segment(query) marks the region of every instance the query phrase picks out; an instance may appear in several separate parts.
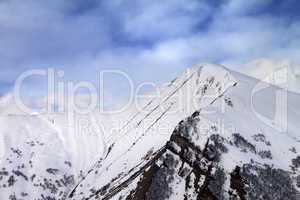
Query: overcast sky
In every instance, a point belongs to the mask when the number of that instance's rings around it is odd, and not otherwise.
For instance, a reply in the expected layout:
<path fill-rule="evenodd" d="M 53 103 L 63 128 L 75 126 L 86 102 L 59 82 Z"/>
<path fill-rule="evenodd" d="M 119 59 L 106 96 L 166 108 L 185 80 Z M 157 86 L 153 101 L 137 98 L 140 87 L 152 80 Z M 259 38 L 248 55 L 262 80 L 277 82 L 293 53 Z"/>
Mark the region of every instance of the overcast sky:
<path fill-rule="evenodd" d="M 105 69 L 119 69 L 124 71 L 134 78 L 135 83 L 146 81 L 164 82 L 170 80 L 184 69 L 195 63 L 208 62 L 227 64 L 234 63 L 236 68 L 238 63 L 244 63 L 257 58 L 286 58 L 296 62 L 300 62 L 300 26 L 299 19 L 300 2 L 296 0 L 171 0 L 158 1 L 154 0 L 110 0 L 106 1 L 94 0 L 28 0 L 24 1 L 12 0 L 0 0 L 0 94 L 8 91 L 12 86 L 16 78 L 23 72 L 29 69 L 53 67 L 65 71 L 65 79 L 78 80 L 96 80 L 98 71 Z M 33 93 L 40 88 L 33 80 L 32 84 L 28 83 L 30 89 L 27 93 Z M 120 90 L 115 83 L 110 89 L 115 96 Z"/>

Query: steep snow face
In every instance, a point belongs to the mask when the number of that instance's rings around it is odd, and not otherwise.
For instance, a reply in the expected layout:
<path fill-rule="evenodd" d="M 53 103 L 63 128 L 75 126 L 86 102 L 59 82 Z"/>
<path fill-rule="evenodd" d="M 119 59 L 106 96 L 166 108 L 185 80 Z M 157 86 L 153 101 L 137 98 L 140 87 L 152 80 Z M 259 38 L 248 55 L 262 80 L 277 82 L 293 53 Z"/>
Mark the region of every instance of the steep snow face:
<path fill-rule="evenodd" d="M 111 142 L 108 154 L 97 162 L 84 179 L 77 184 L 70 194 L 71 199 L 204 199 L 227 199 L 231 198 L 248 199 L 257 199 L 261 197 L 277 199 L 297 199 L 299 194 L 300 165 L 299 148 L 300 136 L 298 131 L 300 126 L 297 122 L 300 118 L 299 95 L 292 93 L 287 93 L 279 88 L 263 83 L 257 80 L 229 70 L 219 66 L 205 65 L 200 65 L 177 79 L 165 90 L 162 98 L 145 104 L 145 111 L 149 105 L 149 112 L 138 112 L 129 118 L 127 125 L 131 124 L 130 128 L 120 132 Z M 192 91 L 199 95 L 189 96 L 183 105 L 184 111 L 180 110 L 172 113 L 172 106 L 181 108 L 178 99 L 170 99 L 170 94 L 177 94 L 181 91 Z M 165 123 L 171 124 L 175 130 L 159 128 Z M 160 111 L 158 105 L 163 105 Z"/>
<path fill-rule="evenodd" d="M 87 181 L 83 188 L 87 191 L 79 194 L 81 196 L 91 195 L 93 188 L 101 187 L 114 177 L 126 178 L 134 172 L 133 168 L 138 165 L 144 166 L 143 157 L 150 156 L 160 149 L 169 138 L 178 121 L 189 115 L 195 110 L 207 105 L 234 83 L 234 79 L 221 66 L 216 74 L 214 65 L 206 65 L 206 67 L 198 66 L 188 70 L 182 75 L 161 89 L 162 94 L 145 103 L 142 109 L 131 107 L 128 112 L 122 114 L 115 119 L 96 113 L 84 116 L 84 120 L 92 129 L 86 133 L 78 135 L 76 131 L 78 123 L 75 118 L 82 120 L 81 116 L 74 115 L 70 117 L 75 119 L 74 123 L 69 123 L 70 113 L 61 114 L 29 115 L 20 111 L 14 102 L 13 96 L 9 95 L 1 99 L 0 107 L 1 119 L 0 142 L 1 146 L 0 163 L 0 197 L 4 199 L 14 198 L 31 199 L 65 199 L 67 194 L 77 195 L 76 183 L 81 183 L 83 176 Z M 113 120 L 120 122 L 126 120 L 118 134 L 110 134 L 111 126 Z M 106 169 L 111 167 L 112 173 L 105 173 Z M 90 188 L 89 180 L 95 185 Z M 100 171 L 107 176 L 97 174 Z M 192 98 L 191 95 L 196 95 L 197 99 Z M 119 159 L 124 158 L 124 154 L 129 159 Z M 99 183 L 93 181 L 100 181 Z"/>
<path fill-rule="evenodd" d="M 236 79 L 238 83 L 235 88 L 228 90 L 223 97 L 217 100 L 215 104 L 203 110 L 201 116 L 213 123 L 217 123 L 217 125 L 225 125 L 219 133 L 223 136 L 229 136 L 235 133 L 242 135 L 247 140 L 255 146 L 257 152 L 264 151 L 272 151 L 272 159 L 259 158 L 259 155 L 251 155 L 251 153 L 246 156 L 242 154 L 233 156 L 236 161 L 240 156 L 242 160 L 248 162 L 252 159 L 258 161 L 259 163 L 272 165 L 276 168 L 290 170 L 291 162 L 298 154 L 293 153 L 290 149 L 294 149 L 299 153 L 300 136 L 299 132 L 300 126 L 297 122 L 300 118 L 300 109 L 299 105 L 300 95 L 293 93 L 288 93 L 283 89 L 265 84 L 257 80 L 243 76 L 241 74 L 231 71 L 231 73 Z M 227 165 L 234 164 L 229 159 Z"/>
<path fill-rule="evenodd" d="M 93 113 L 85 116 L 85 123 L 91 124 L 93 128 L 88 134 L 74 135 L 76 128 L 67 122 L 67 115 L 34 115 L 30 116 L 5 114 L 0 116 L 0 199 L 137 199 L 230 199 L 258 199 L 262 197 L 274 199 L 297 199 L 300 183 L 300 137 L 299 133 L 300 105 L 300 96 L 295 93 L 287 93 L 279 88 L 229 70 L 221 66 L 208 64 L 200 64 L 188 70 L 162 88 L 160 94 L 152 93 L 153 98 L 142 102 L 141 108 L 133 106 L 126 112 L 114 117 Z M 113 134 L 109 131 L 114 120 L 124 124 Z M 98 128 L 99 124 L 106 125 L 104 129 Z"/>
<path fill-rule="evenodd" d="M 114 197 L 117 199 L 123 196 L 129 199 L 251 199 L 288 199 L 295 200 L 299 199 L 300 190 L 299 149 L 300 136 L 298 131 L 300 127 L 294 119 L 299 119 L 299 110 L 297 106 L 300 96 L 292 93 L 288 94 L 288 105 L 285 109 L 288 120 L 284 123 L 277 123 L 272 114 L 278 109 L 283 109 L 282 103 L 276 108 L 276 93 L 283 90 L 272 86 L 264 87 L 260 94 L 256 94 L 256 88 L 261 82 L 231 71 L 231 75 L 235 77 L 237 83 L 234 88 L 229 88 L 226 93 L 212 104 L 197 112 L 179 123 L 166 146 L 150 167 L 145 170 L 138 179 L 137 187 L 128 192 L 127 188 Z M 271 123 L 267 120 L 262 120 L 258 113 L 268 116 Z M 285 129 L 281 126 L 286 123 Z M 260 99 L 266 99 L 266 103 Z"/>
<path fill-rule="evenodd" d="M 201 191 L 208 187 L 213 196 L 219 199 L 227 199 L 235 195 L 242 199 L 258 199 L 262 196 L 266 199 L 299 199 L 300 183 L 299 185 L 300 172 L 298 164 L 299 158 L 300 135 L 299 130 L 300 126 L 297 122 L 300 118 L 300 110 L 299 105 L 300 96 L 294 93 L 287 93 L 282 89 L 272 86 L 266 84 L 262 86 L 260 81 L 253 79 L 231 71 L 231 75 L 235 77 L 237 84 L 234 88 L 230 88 L 225 94 L 211 105 L 200 111 L 199 117 L 193 120 L 192 123 L 185 122 L 184 126 L 188 131 L 184 129 L 179 129 L 179 134 L 201 149 L 203 155 L 212 155 L 212 170 L 209 174 L 213 177 L 219 177 L 218 184 L 222 187 L 214 188 L 214 182 L 207 177 L 208 183 L 203 185 L 200 184 Z"/>
<path fill-rule="evenodd" d="M 295 64 L 290 61 L 286 60 L 281 60 L 275 61 L 277 60 L 263 59 L 258 59 L 260 60 L 255 60 L 244 65 L 239 67 L 243 73 L 248 74 L 246 75 L 252 76 L 258 79 L 274 85 L 276 85 L 294 92 L 300 93 L 300 65 Z"/>
<path fill-rule="evenodd" d="M 221 66 L 207 64 L 194 67 L 188 70 L 181 76 L 172 81 L 168 86 L 164 87 L 160 97 L 154 98 L 145 104 L 142 110 L 137 109 L 132 116 L 129 117 L 127 122 L 117 135 L 107 142 L 109 149 L 107 155 L 96 162 L 82 182 L 79 182 L 76 188 L 70 193 L 70 197 L 74 199 L 80 199 L 91 198 L 89 199 L 104 198 L 111 195 L 105 191 L 111 188 L 117 191 L 122 187 L 129 186 L 133 177 L 137 175 L 141 170 L 149 166 L 149 160 L 157 155 L 169 139 L 176 125 L 180 121 L 194 112 L 206 107 L 212 103 L 227 90 L 235 84 L 235 80 L 226 69 Z"/>

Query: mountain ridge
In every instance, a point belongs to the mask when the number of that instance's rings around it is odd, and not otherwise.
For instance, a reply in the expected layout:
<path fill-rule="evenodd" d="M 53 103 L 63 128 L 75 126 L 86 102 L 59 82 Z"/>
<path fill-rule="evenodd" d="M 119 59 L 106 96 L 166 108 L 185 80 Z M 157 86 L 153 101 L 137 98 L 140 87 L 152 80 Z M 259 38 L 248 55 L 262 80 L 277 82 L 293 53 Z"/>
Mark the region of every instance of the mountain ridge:
<path fill-rule="evenodd" d="M 26 189 L 20 188 L 14 191 L 20 184 L 30 185 L 29 183 L 20 181 L 17 175 L 13 175 L 14 167 L 7 169 L 1 174 L 0 184 L 9 181 L 10 177 L 2 174 L 9 174 L 19 180 L 9 187 L 0 187 L 0 198 L 9 198 L 13 195 L 27 199 L 165 199 L 259 199 L 261 194 L 263 198 L 284 199 L 296 199 L 299 192 L 300 182 L 300 173 L 298 157 L 300 137 L 298 121 L 300 114 L 298 103 L 299 95 L 289 93 L 287 126 L 285 132 L 277 127 L 276 120 L 267 123 L 258 117 L 260 113 L 272 116 L 274 112 L 274 94 L 281 90 L 277 87 L 269 86 L 263 91 L 252 94 L 260 81 L 233 71 L 221 66 L 209 64 L 200 64 L 186 71 L 165 87 L 161 96 L 145 102 L 142 110 L 134 108 L 118 135 L 109 136 L 105 141 L 107 148 L 105 153 L 97 159 L 93 165 L 82 172 L 74 169 L 73 160 L 65 160 L 69 155 L 62 156 L 60 161 L 53 158 L 60 157 L 51 155 L 52 149 L 48 155 L 41 147 L 35 151 L 36 155 L 44 156 L 49 161 L 64 163 L 69 170 L 62 167 L 57 168 L 53 167 L 47 168 L 37 161 L 34 164 L 42 180 L 38 182 L 33 182 L 33 186 Z M 62 186 L 61 176 L 64 177 L 70 169 L 74 170 L 72 180 L 67 187 Z M 279 190 L 276 177 L 268 176 L 272 172 L 283 180 L 286 186 Z M 277 190 L 273 191 L 273 197 L 267 194 L 272 188 L 263 185 L 261 181 L 272 183 Z M 30 194 L 36 188 L 34 184 L 49 185 L 37 192 Z M 63 147 L 62 140 L 57 140 L 57 145 L 51 140 L 49 146 Z M 23 155 L 20 163 L 29 162 Z M 36 129 L 36 135 L 47 129 Z M 15 151 L 15 143 L 7 143 Z M 31 166 L 20 168 L 21 173 Z M 20 120 L 21 128 L 27 124 Z M 24 150 L 24 154 L 30 154 L 31 150 Z M 263 179 L 257 178 L 257 174 L 262 175 Z M 69 150 L 61 150 L 62 155 Z M 249 187 L 246 183 L 252 184 L 253 188 Z M 6 135 L 7 138 L 15 136 Z M 31 174 L 25 174 L 27 178 Z M 264 104 L 269 101 L 269 105 Z"/>

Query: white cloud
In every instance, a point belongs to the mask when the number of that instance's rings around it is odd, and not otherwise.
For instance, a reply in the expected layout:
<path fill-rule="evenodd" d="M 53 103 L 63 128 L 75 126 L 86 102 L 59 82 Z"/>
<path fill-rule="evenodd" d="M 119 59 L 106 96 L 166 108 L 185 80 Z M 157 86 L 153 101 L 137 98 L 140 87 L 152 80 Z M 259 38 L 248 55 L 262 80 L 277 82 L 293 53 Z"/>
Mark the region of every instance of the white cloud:
<path fill-rule="evenodd" d="M 138 1 L 129 1 L 114 0 L 101 3 L 94 2 L 90 8 L 81 8 L 85 1 L 79 0 L 71 4 L 66 1 L 45 1 L 30 0 L 26 4 L 14 0 L 0 2 L 0 57 L 1 61 L 0 66 L 1 71 L 0 80 L 13 81 L 17 75 L 29 68 L 44 67 L 55 67 L 63 69 L 68 79 L 81 80 L 97 80 L 97 72 L 102 69 L 113 68 L 124 70 L 138 82 L 151 80 L 162 82 L 171 79 L 186 67 L 199 62 L 217 62 L 225 64 L 233 64 L 233 68 L 250 60 L 260 57 L 275 58 L 287 58 L 295 62 L 300 62 L 299 53 L 299 44 L 300 28 L 298 19 L 293 20 L 289 17 L 273 15 L 269 13 L 264 14 L 264 10 L 268 12 L 268 5 L 273 4 L 271 0 L 262 1 L 256 0 L 249 1 L 237 0 L 223 1 L 213 4 L 212 1 L 182 0 L 152 1 L 148 0 Z M 256 11 L 262 12 L 260 14 L 250 15 Z"/>
<path fill-rule="evenodd" d="M 205 1 L 200 1 L 192 0 L 188 2 L 181 0 L 168 0 L 166 1 L 141 1 L 134 10 L 132 8 L 131 12 L 125 13 L 124 27 L 126 32 L 128 33 L 130 37 L 141 39 L 157 39 L 187 35 L 189 35 L 196 24 L 204 21 L 208 16 L 211 10 Z"/>

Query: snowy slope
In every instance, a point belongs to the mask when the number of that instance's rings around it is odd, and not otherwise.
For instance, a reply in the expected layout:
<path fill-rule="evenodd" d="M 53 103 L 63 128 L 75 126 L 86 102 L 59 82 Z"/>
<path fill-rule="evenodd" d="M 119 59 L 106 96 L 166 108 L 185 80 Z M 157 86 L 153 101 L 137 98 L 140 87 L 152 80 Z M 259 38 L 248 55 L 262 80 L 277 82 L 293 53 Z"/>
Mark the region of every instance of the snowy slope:
<path fill-rule="evenodd" d="M 97 190 L 93 184 L 99 182 L 98 188 L 103 187 L 113 179 L 117 177 L 116 184 L 125 180 L 145 165 L 147 162 L 141 158 L 156 152 L 163 147 L 170 137 L 174 128 L 178 122 L 191 114 L 196 110 L 208 105 L 216 98 L 223 93 L 226 89 L 234 84 L 234 80 L 225 69 L 219 68 L 218 74 L 215 74 L 215 67 L 211 65 L 206 65 L 206 67 L 198 66 L 188 70 L 180 77 L 176 79 L 163 90 L 161 97 L 155 99 L 145 104 L 145 108 L 142 111 L 138 110 L 130 117 L 126 125 L 121 131 L 109 144 L 112 148 L 107 157 L 99 161 L 82 183 L 81 182 L 71 195 L 75 197 L 77 192 L 80 196 L 93 195 L 93 191 Z M 210 91 L 209 95 L 203 94 L 206 90 Z M 81 195 L 82 191 L 92 191 L 91 194 L 85 192 Z M 193 99 L 194 95 L 198 99 Z"/>
<path fill-rule="evenodd" d="M 66 147 L 62 144 L 61 135 L 52 128 L 48 123 L 35 116 L 18 116 L 0 116 L 0 122 L 1 126 L 0 128 L 2 143 L 2 154 L 0 176 L 0 199 L 40 199 L 50 197 L 60 197 L 60 199 L 64 199 L 69 190 L 75 181 L 74 173 L 71 162 L 72 155 Z M 60 186 L 53 186 L 57 184 Z"/>
<path fill-rule="evenodd" d="M 271 117 L 275 110 L 272 106 L 274 94 L 279 89 L 272 86 L 263 91 L 255 92 L 260 85 L 259 81 L 228 70 L 221 66 L 207 65 L 199 65 L 177 78 L 169 88 L 164 91 L 165 96 L 148 104 L 150 112 L 142 113 L 137 113 L 129 123 L 133 128 L 120 133 L 112 143 L 112 147 L 109 154 L 94 166 L 84 180 L 79 183 L 70 194 L 71 199 L 137 199 L 141 191 L 147 191 L 149 199 L 158 199 L 157 195 L 151 196 L 151 193 L 156 194 L 162 180 L 155 185 L 155 173 L 151 179 L 152 183 L 147 189 L 140 185 L 150 171 L 158 166 L 162 169 L 166 164 L 160 164 L 167 162 L 169 155 L 176 161 L 177 165 L 172 166 L 172 172 L 180 170 L 180 157 L 170 153 L 167 144 L 176 132 L 158 127 L 167 124 L 175 127 L 178 122 L 199 112 L 199 114 L 192 126 L 184 122 L 184 131 L 179 134 L 190 141 L 192 147 L 197 149 L 204 155 L 212 135 L 219 135 L 226 151 L 216 165 L 221 166 L 214 170 L 221 169 L 226 180 L 221 186 L 222 193 L 221 197 L 227 199 L 230 194 L 238 193 L 230 182 L 230 176 L 236 170 L 237 166 L 242 167 L 255 162 L 255 167 L 261 167 L 265 164 L 276 169 L 280 169 L 291 175 L 293 186 L 295 190 L 299 173 L 297 169 L 293 171 L 293 159 L 296 159 L 299 151 L 299 126 L 297 122 L 300 110 L 298 105 L 299 95 L 289 94 L 288 119 L 287 129 L 285 131 L 279 119 L 262 121 L 258 113 Z M 187 195 L 185 186 L 188 182 L 178 175 L 172 175 L 170 181 L 166 183 L 167 187 L 164 191 L 170 189 L 169 194 L 160 199 L 183 199 Z M 187 97 L 182 101 L 168 97 L 180 92 L 180 97 Z M 196 198 L 198 194 L 196 190 L 190 192 L 190 199 Z M 171 108 L 187 108 L 182 113 L 180 109 L 174 113 L 171 112 Z M 183 93 L 187 91 L 197 96 L 190 96 Z M 182 167 L 188 164 L 181 160 Z M 199 188 L 202 182 L 198 180 Z M 144 126 L 140 125 L 145 122 Z"/>
<path fill-rule="evenodd" d="M 7 199 L 15 197 L 19 199 L 167 199 L 269 199 L 298 199 L 300 181 L 300 136 L 299 132 L 300 128 L 300 95 L 293 93 L 286 93 L 278 88 L 220 66 L 209 64 L 201 64 L 191 68 L 162 88 L 160 95 L 143 103 L 142 110 L 133 106 L 127 111 L 117 116 L 103 115 L 94 113 L 84 116 L 84 122 L 93 128 L 86 134 L 78 134 L 74 124 L 68 123 L 69 118 L 64 115 L 22 116 L 1 114 L 0 141 L 1 148 L 0 162 L 0 199 Z M 116 130 L 113 121 L 123 124 Z"/>
<path fill-rule="evenodd" d="M 258 79 L 278 86 L 284 88 L 286 88 L 291 91 L 295 92 L 300 93 L 300 66 L 288 60 L 280 60 L 262 59 L 258 59 L 238 67 L 241 72 Z"/>
<path fill-rule="evenodd" d="M 1 99 L 0 130 L 0 199 L 66 199 L 69 192 L 88 170 L 95 160 L 102 156 L 105 151 L 103 129 L 98 127 L 110 120 L 108 117 L 98 119 L 98 115 L 92 113 L 88 115 L 81 116 L 73 115 L 74 120 L 70 120 L 68 113 L 46 114 L 26 114 L 20 111 L 14 102 L 13 96 L 9 95 Z"/>

